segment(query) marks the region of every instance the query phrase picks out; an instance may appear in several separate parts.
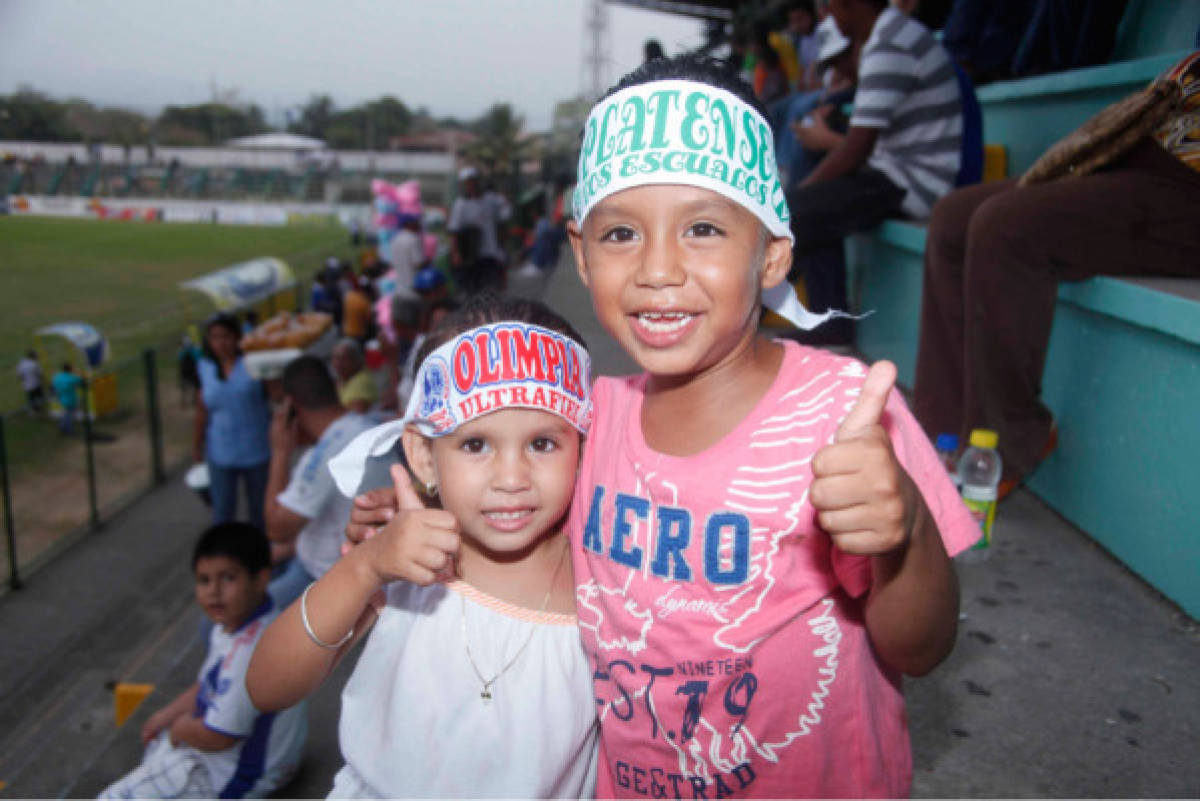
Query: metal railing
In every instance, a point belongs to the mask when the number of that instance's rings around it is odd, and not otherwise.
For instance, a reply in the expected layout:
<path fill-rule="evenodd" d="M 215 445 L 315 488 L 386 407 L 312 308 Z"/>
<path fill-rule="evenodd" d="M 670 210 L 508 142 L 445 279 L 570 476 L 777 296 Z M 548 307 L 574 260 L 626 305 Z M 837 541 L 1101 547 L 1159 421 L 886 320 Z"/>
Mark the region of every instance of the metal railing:
<path fill-rule="evenodd" d="M 0 572 L 13 590 L 22 587 L 23 576 L 68 543 L 102 527 L 105 522 L 138 497 L 166 481 L 169 469 L 184 463 L 190 453 L 193 412 L 180 385 L 180 404 L 163 408 L 175 370 L 177 348 L 168 341 L 132 357 L 104 367 L 101 373 L 113 375 L 117 389 L 116 406 L 103 415 L 81 414 L 79 436 L 62 436 L 53 418 L 24 411 L 0 415 L 0 498 L 3 502 L 5 546 Z M 86 381 L 80 392 L 86 399 L 89 387 Z"/>

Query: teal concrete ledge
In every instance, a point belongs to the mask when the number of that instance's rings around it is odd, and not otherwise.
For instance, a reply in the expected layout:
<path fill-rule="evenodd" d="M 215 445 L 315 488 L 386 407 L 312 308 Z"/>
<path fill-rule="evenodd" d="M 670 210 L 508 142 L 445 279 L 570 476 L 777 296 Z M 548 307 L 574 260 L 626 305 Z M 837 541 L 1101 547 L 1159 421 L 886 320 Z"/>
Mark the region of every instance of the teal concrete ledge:
<path fill-rule="evenodd" d="M 1008 175 L 1017 177 L 1037 160 L 1049 147 L 1107 106 L 1139 90 L 1185 55 L 1187 51 L 1176 51 L 1129 61 L 1018 80 L 1001 82 L 982 87 L 977 91 L 983 115 L 984 143 L 1002 145 L 1007 149 Z"/>
<path fill-rule="evenodd" d="M 1131 324 L 1176 337 L 1192 344 L 1200 345 L 1200 279 L 1149 279 L 1141 280 L 1101 276 L 1083 281 L 1061 283 L 1058 295 L 1059 300 Z M 898 220 L 888 220 L 867 237 L 896 252 L 887 256 L 888 261 L 895 259 L 905 262 L 896 269 L 911 269 L 915 266 L 921 270 L 927 230 L 925 224 Z M 915 302 L 919 306 L 920 298 L 918 282 Z M 873 308 L 869 306 L 859 306 L 860 310 Z"/>
<path fill-rule="evenodd" d="M 1164 291 L 1145 282 L 1119 278 L 1099 277 L 1087 281 L 1061 284 L 1058 294 L 1059 302 L 1064 302 L 1177 338 L 1194 345 L 1200 345 L 1200 297 L 1192 297 Z M 1200 287 L 1200 280 L 1188 280 L 1193 287 Z M 1176 279 L 1182 284 L 1186 279 Z"/>
<path fill-rule="evenodd" d="M 1193 46 L 1197 29 L 1200 25 L 1200 4 L 1192 0 L 1129 0 L 1117 34 L 1117 41 L 1113 61 L 1123 61 L 1161 53 L 1177 51 Z"/>
<path fill-rule="evenodd" d="M 923 256 L 926 239 L 926 224 L 897 220 L 887 220 L 877 230 L 875 235 L 882 241 L 920 257 Z"/>
<path fill-rule="evenodd" d="M 1079 93 L 1112 87 L 1140 86 L 1146 84 L 1187 55 L 1189 51 L 1185 50 L 1100 66 L 1073 70 L 1041 76 L 992 83 L 976 89 L 978 98 L 982 106 L 1025 101 L 1030 98 Z"/>
<path fill-rule="evenodd" d="M 1031 477 L 1028 485 L 1041 498 L 1194 617 L 1200 617 L 1200 495 L 1195 491 L 1195 455 L 1200 452 L 1200 419 L 1195 410 L 1200 393 L 1200 279 L 1128 279 L 1102 277 L 1062 285 L 1043 378 L 1043 398 L 1059 421 L 1060 447 Z M 849 238 L 847 246 L 852 308 L 874 312 L 856 325 L 858 350 L 870 361 L 887 357 L 898 365 L 901 383 L 911 387 L 915 366 L 923 275 L 924 226 L 891 220 L 873 232 Z"/>

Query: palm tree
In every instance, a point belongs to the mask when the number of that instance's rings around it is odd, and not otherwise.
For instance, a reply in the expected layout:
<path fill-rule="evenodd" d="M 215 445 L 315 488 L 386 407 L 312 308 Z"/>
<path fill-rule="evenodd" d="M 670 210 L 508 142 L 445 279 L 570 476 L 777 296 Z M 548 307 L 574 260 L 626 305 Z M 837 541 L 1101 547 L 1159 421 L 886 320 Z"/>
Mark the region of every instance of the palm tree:
<path fill-rule="evenodd" d="M 483 166 L 495 177 L 497 184 L 507 189 L 512 197 L 517 191 L 516 181 L 521 161 L 526 157 L 532 142 L 522 139 L 523 118 L 515 112 L 509 103 L 497 103 L 470 126 L 479 138 L 464 148 L 464 155 Z"/>

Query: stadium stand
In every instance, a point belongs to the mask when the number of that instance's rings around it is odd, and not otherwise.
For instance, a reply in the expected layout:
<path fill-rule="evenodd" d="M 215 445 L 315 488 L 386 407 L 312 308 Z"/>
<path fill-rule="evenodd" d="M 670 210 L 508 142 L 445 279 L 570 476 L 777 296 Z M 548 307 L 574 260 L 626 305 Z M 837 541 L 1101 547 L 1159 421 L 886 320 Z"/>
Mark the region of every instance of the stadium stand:
<path fill-rule="evenodd" d="M 1059 427 L 1059 447 L 1031 477 L 1028 486 L 1060 514 L 1084 530 L 1137 573 L 1192 614 L 1200 613 L 1200 588 L 1192 573 L 1200 553 L 1193 522 L 1200 517 L 1200 496 L 1183 485 L 1183 477 L 1194 475 L 1193 456 L 1200 451 L 1200 429 L 1193 423 L 1200 386 L 1200 280 L 1098 278 L 1062 285 L 1043 381 L 1043 399 L 1054 410 Z M 1019 175 L 1049 146 L 1105 106 L 1139 89 L 1190 51 L 1200 23 L 1200 4 L 1167 0 L 1133 0 L 1123 19 L 1112 64 L 993 84 L 978 89 L 986 143 L 1005 147 L 1010 176 Z M 871 359 L 889 358 L 898 365 L 901 382 L 911 386 L 916 358 L 926 228 L 920 224 L 895 219 L 848 242 L 851 294 L 856 308 L 875 312 L 857 325 L 856 348 Z"/>

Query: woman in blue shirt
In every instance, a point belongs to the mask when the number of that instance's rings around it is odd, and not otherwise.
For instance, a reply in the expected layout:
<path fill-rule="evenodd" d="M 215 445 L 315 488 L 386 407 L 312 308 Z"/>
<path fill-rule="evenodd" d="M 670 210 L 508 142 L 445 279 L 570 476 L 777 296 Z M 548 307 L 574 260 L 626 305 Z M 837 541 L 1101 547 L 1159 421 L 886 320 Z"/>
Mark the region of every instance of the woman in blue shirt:
<path fill-rule="evenodd" d="M 237 506 L 237 487 L 240 480 L 244 487 L 251 523 L 263 530 L 264 497 L 270 456 L 269 441 L 270 407 L 263 386 L 246 372 L 239 347 L 241 331 L 235 319 L 228 315 L 217 315 L 206 324 L 204 339 L 204 356 L 199 361 L 198 368 L 201 390 L 196 407 L 193 453 L 194 461 L 208 463 L 214 524 L 234 520 Z"/>

